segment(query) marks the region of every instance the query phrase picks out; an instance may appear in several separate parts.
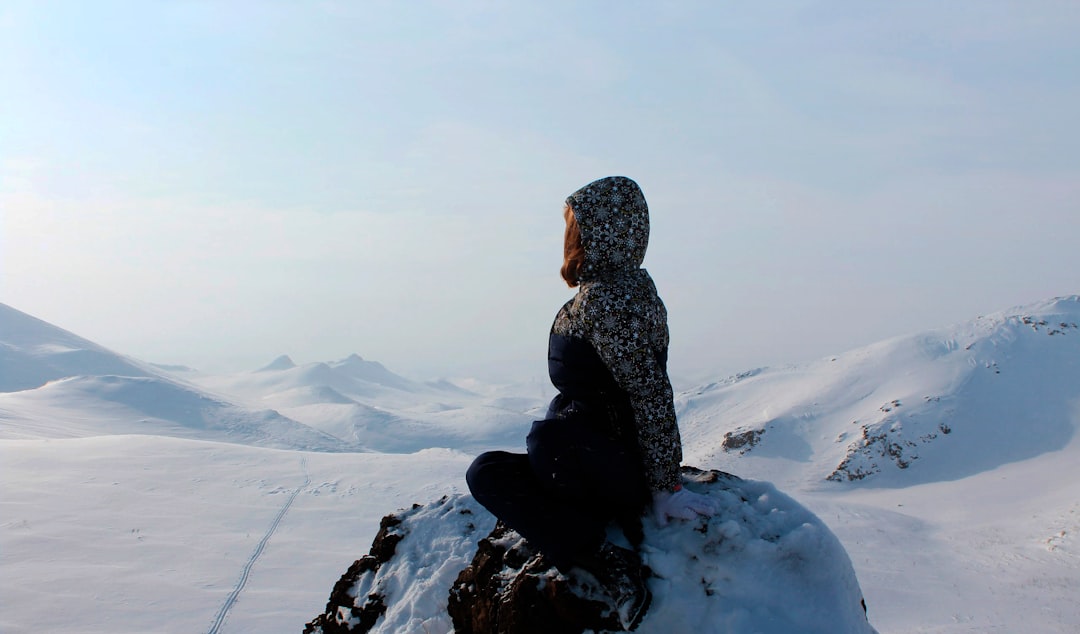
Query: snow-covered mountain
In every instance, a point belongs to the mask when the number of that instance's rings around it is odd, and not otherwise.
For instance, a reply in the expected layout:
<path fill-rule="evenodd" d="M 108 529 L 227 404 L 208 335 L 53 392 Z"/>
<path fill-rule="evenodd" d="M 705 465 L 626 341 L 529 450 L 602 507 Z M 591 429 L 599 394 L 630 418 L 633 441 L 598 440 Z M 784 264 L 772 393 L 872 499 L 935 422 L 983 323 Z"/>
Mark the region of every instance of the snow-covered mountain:
<path fill-rule="evenodd" d="M 418 395 L 431 396 L 434 390 L 424 384 L 409 380 L 388 370 L 381 363 L 365 360 L 355 353 L 346 358 L 335 362 L 319 362 L 296 365 L 288 355 L 282 355 L 256 371 L 223 376 L 203 377 L 199 379 L 203 384 L 251 399 L 261 399 L 290 392 L 299 388 L 318 387 L 329 388 L 349 399 L 360 399 L 381 398 L 399 401 L 416 402 Z"/>
<path fill-rule="evenodd" d="M 724 465 L 745 475 L 787 483 L 840 482 L 895 487 L 960 478 L 1064 448 L 1073 437 L 1080 422 L 1080 296 L 1068 296 L 1000 312 L 946 328 L 888 340 L 799 367 L 755 369 L 681 394 L 678 400 L 680 426 L 691 462 Z"/>
<path fill-rule="evenodd" d="M 355 450 L 359 448 L 269 409 L 247 409 L 174 377 L 152 365 L 128 358 L 0 303 L 0 438 L 63 438 L 126 434 L 145 434 L 240 443 L 266 447 L 323 451 Z"/>
<path fill-rule="evenodd" d="M 540 399 L 485 397 L 445 381 L 417 382 L 395 374 L 379 363 L 353 354 L 339 361 L 296 364 L 285 354 L 256 371 L 222 376 L 190 376 L 191 380 L 212 391 L 233 395 L 254 408 L 271 408 L 284 415 L 367 450 L 398 453 L 415 451 L 428 447 L 453 447 L 468 451 L 520 445 L 524 429 L 546 404 Z"/>
<path fill-rule="evenodd" d="M 187 368 L 168 371 L 168 366 L 149 364 L 122 355 L 0 303 L 0 422 L 0 438 L 78 437 L 111 434 L 150 434 L 239 443 L 278 448 L 323 451 L 372 451 L 406 453 L 430 447 L 453 447 L 472 452 L 495 447 L 517 447 L 531 417 L 545 405 L 540 399 L 483 397 L 446 381 L 423 383 L 397 375 L 381 364 L 353 354 L 341 360 L 297 365 L 285 354 L 256 371 L 222 376 L 209 376 Z"/>
<path fill-rule="evenodd" d="M 393 379 L 363 359 L 300 365 L 280 358 L 258 372 L 211 378 L 185 368 L 174 372 L 125 357 L 0 304 L 0 605 L 0 631 L 43 629 L 41 618 L 61 604 L 82 631 L 206 630 L 223 622 L 222 631 L 296 631 L 325 605 L 327 587 L 372 541 L 380 517 L 399 508 L 466 491 L 463 474 L 475 452 L 488 447 L 520 448 L 529 423 L 545 406 L 540 396 L 481 396 L 452 386 Z M 1004 311 L 938 330 L 903 336 L 801 366 L 757 369 L 682 392 L 677 397 L 686 463 L 774 483 L 812 511 L 837 535 L 852 559 L 874 625 L 882 632 L 1076 631 L 1080 618 L 1075 592 L 1080 585 L 1080 439 L 1080 296 L 1068 296 Z"/>

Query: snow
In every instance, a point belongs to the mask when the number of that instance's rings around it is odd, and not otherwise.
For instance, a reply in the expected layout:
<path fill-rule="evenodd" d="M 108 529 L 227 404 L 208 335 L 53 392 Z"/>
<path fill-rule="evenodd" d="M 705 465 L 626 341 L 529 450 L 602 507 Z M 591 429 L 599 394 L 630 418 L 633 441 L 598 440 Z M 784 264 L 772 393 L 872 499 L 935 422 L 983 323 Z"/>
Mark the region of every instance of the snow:
<path fill-rule="evenodd" d="M 358 552 L 366 549 L 386 509 L 436 499 L 445 492 L 465 490 L 462 474 L 471 458 L 456 452 L 435 449 L 410 455 L 320 453 L 276 450 L 221 443 L 145 435 L 48 440 L 7 440 L 1 444 L 4 470 L 0 591 L 5 609 L 0 612 L 0 632 L 26 631 L 59 604 L 71 619 L 70 628 L 82 632 L 207 631 L 275 518 L 293 492 L 301 490 L 260 556 L 221 631 L 300 631 L 304 622 L 322 610 L 334 580 Z"/>
<path fill-rule="evenodd" d="M 857 598 L 861 595 L 849 561 L 836 537 L 819 519 L 768 483 L 744 480 L 711 496 L 719 501 L 721 512 L 691 532 L 677 523 L 662 528 L 646 520 L 645 561 L 660 578 L 652 583 L 655 603 L 639 631 L 643 634 L 673 632 L 753 632 L 783 634 L 788 632 L 853 633 L 872 631 Z"/>
<path fill-rule="evenodd" d="M 209 631 L 221 614 L 221 632 L 295 632 L 322 610 L 333 583 L 370 544 L 383 514 L 466 492 L 463 473 L 476 452 L 489 448 L 520 450 L 529 423 L 545 405 L 535 386 L 513 390 L 410 381 L 360 357 L 300 366 L 279 359 L 260 371 L 218 378 L 135 361 L 0 304 L 0 632 L 64 628 L 87 632 Z M 1011 309 L 933 331 L 904 336 L 798 367 L 763 368 L 683 391 L 677 398 L 687 464 L 726 471 L 760 482 L 774 505 L 786 499 L 769 482 L 815 514 L 846 548 L 867 603 L 871 622 L 880 632 L 1074 632 L 1080 629 L 1080 479 L 1076 476 L 1080 457 L 1080 297 L 1069 296 Z M 777 577 L 768 555 L 740 538 L 729 518 L 717 517 L 709 527 L 733 540 L 745 571 L 760 573 L 760 585 L 724 589 L 731 605 L 692 630 L 744 631 L 738 592 L 759 601 L 775 592 L 793 612 L 814 610 L 814 598 L 784 592 L 796 578 Z M 701 607 L 681 592 L 661 590 L 642 632 Z M 650 528 L 650 564 L 663 570 L 666 556 L 687 544 L 666 543 L 664 529 Z M 825 531 L 794 531 L 795 547 L 812 549 Z M 438 575 L 449 575 L 462 556 L 445 556 Z M 426 553 L 406 557 L 427 575 Z M 744 433 L 750 441 L 737 448 L 725 435 Z"/>

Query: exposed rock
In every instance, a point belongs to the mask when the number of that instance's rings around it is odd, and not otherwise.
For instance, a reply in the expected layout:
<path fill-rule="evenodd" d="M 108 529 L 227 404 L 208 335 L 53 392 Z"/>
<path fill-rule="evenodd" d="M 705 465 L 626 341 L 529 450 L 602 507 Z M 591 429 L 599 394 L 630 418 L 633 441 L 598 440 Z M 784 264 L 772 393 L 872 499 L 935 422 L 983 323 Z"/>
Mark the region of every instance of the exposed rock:
<path fill-rule="evenodd" d="M 499 523 L 490 535 L 479 542 L 477 554 L 470 565 L 463 570 L 450 590 L 448 609 L 456 634 L 516 633 L 521 634 L 579 634 L 587 630 L 622 631 L 615 607 L 599 588 L 591 587 L 585 578 L 565 576 L 540 555 L 516 532 Z"/>
<path fill-rule="evenodd" d="M 742 450 L 739 452 L 744 454 L 757 444 L 764 433 L 764 429 L 745 429 L 725 433 L 722 448 L 726 451 Z"/>
<path fill-rule="evenodd" d="M 899 470 L 907 469 L 919 456 L 918 449 L 921 444 L 928 444 L 938 439 L 940 435 L 949 435 L 953 429 L 945 422 L 938 423 L 936 427 L 912 439 L 903 421 L 888 416 L 876 424 L 861 426 L 861 438 L 850 444 L 844 458 L 826 479 L 834 482 L 856 481 L 881 472 L 881 462 L 891 461 Z"/>
<path fill-rule="evenodd" d="M 588 574 L 562 575 L 515 532 L 498 523 L 469 496 L 457 495 L 386 517 L 368 555 L 355 562 L 335 586 L 325 611 L 308 624 L 304 632 L 409 632 L 475 634 L 574 634 L 622 629 L 610 601 Z M 744 480 L 721 472 L 683 468 L 684 487 L 714 498 L 721 510 L 714 518 L 673 522 L 664 528 L 645 517 L 642 559 L 654 572 L 649 584 L 655 599 L 638 630 L 640 634 L 778 632 L 873 634 L 861 603 L 861 593 L 848 557 L 836 538 L 815 516 L 767 483 Z"/>
<path fill-rule="evenodd" d="M 494 527 L 495 519 L 469 496 L 455 495 L 384 517 L 368 555 L 354 562 L 335 585 L 325 610 L 306 625 L 304 632 L 330 634 L 376 632 L 451 632 L 453 627 L 445 608 L 450 586 L 476 554 L 478 541 Z"/>
<path fill-rule="evenodd" d="M 336 634 L 340 632 L 369 632 L 386 610 L 385 596 L 379 590 L 368 594 L 358 606 L 355 591 L 362 576 L 376 574 L 381 566 L 391 560 L 403 535 L 397 528 L 402 522 L 394 515 L 387 515 L 380 521 L 380 528 L 367 555 L 354 562 L 333 587 L 325 612 L 306 625 L 305 634 L 318 631 L 327 634 Z M 420 505 L 414 505 L 414 510 Z"/>

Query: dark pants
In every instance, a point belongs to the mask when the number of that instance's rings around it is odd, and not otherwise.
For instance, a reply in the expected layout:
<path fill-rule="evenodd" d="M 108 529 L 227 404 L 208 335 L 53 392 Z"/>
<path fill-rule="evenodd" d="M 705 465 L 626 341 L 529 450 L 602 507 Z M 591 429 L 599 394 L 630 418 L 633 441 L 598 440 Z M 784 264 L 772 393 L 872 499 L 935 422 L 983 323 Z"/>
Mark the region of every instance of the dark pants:
<path fill-rule="evenodd" d="M 527 455 L 498 451 L 484 453 L 474 460 L 467 473 L 467 481 L 473 496 L 499 519 L 523 536 L 564 571 L 576 561 L 589 556 L 604 542 L 606 527 L 612 520 L 638 516 L 643 508 L 647 491 L 643 468 L 635 450 L 593 430 L 579 419 L 554 419 L 535 422 L 527 439 Z"/>

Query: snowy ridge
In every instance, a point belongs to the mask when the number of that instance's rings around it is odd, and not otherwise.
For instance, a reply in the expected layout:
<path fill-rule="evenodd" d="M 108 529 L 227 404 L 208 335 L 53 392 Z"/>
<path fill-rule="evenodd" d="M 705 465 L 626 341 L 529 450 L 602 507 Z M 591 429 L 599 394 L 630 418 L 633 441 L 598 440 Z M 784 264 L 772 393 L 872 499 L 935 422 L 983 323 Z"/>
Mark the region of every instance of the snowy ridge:
<path fill-rule="evenodd" d="M 355 450 L 359 448 L 268 409 L 246 409 L 159 370 L 154 366 L 124 357 L 101 346 L 0 303 L 0 422 L 0 438 L 65 438 L 103 435 L 148 434 L 240 443 L 273 448 L 330 451 Z"/>
<path fill-rule="evenodd" d="M 186 369 L 177 376 L 157 366 L 129 359 L 89 341 L 0 304 L 0 422 L 0 438 L 58 438 L 113 434 L 156 434 L 278 448 L 323 451 L 373 451 L 408 453 L 431 447 L 453 447 L 468 451 L 518 446 L 533 413 L 544 405 L 537 399 L 483 397 L 445 381 L 421 383 L 396 375 L 377 362 L 368 361 L 355 354 L 338 361 L 297 365 L 285 354 L 256 371 L 226 376 L 208 376 Z"/>
<path fill-rule="evenodd" d="M 78 376 L 53 381 L 40 388 L 11 393 L 0 393 L 0 438 L 66 438 L 108 435 L 144 434 L 238 443 L 272 448 L 320 451 L 346 451 L 359 449 L 336 438 L 290 419 L 272 410 L 253 410 L 237 406 L 161 377 L 127 377 L 107 376 Z"/>
<path fill-rule="evenodd" d="M 377 400 L 381 403 L 411 404 L 441 396 L 458 399 L 473 397 L 477 395 L 447 383 L 422 383 L 405 378 L 390 371 L 378 362 L 365 360 L 355 353 L 343 359 L 331 362 L 316 362 L 297 365 L 286 355 L 280 356 L 270 363 L 255 371 L 223 376 L 202 376 L 195 379 L 204 386 L 227 393 L 239 395 L 250 401 L 271 400 L 283 406 L 311 404 L 312 389 L 327 390 L 328 402 L 340 402 L 342 398 L 356 401 Z M 299 400 L 290 402 L 289 395 L 297 395 Z"/>
<path fill-rule="evenodd" d="M 39 387 L 52 380 L 81 375 L 156 376 L 156 372 L 151 367 L 108 350 L 97 344 L 0 303 L 0 392 L 12 392 Z"/>
<path fill-rule="evenodd" d="M 889 340 L 801 367 L 756 370 L 679 395 L 678 405 L 684 440 L 690 440 L 692 460 L 715 461 L 746 473 L 769 473 L 774 480 L 793 482 L 871 482 L 878 486 L 904 486 L 916 483 L 959 478 L 1063 448 L 1074 435 L 1078 422 L 1073 405 L 1080 395 L 1080 298 L 1071 296 L 999 313 L 940 330 Z"/>
<path fill-rule="evenodd" d="M 484 397 L 444 380 L 424 383 L 413 381 L 392 373 L 379 363 L 365 360 L 354 354 L 341 361 L 295 365 L 285 355 L 254 372 L 223 376 L 199 376 L 192 379 L 205 388 L 219 392 L 239 395 L 250 408 L 270 407 L 284 415 L 335 437 L 348 444 L 373 451 L 407 453 L 430 447 L 452 447 L 467 451 L 519 446 L 529 423 L 546 404 L 539 399 L 515 397 Z"/>

